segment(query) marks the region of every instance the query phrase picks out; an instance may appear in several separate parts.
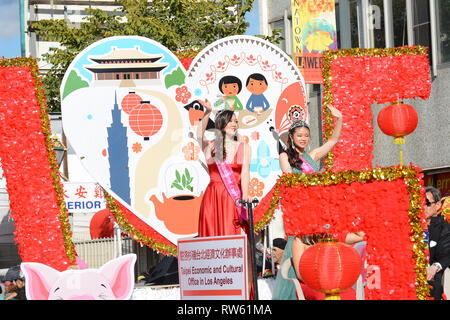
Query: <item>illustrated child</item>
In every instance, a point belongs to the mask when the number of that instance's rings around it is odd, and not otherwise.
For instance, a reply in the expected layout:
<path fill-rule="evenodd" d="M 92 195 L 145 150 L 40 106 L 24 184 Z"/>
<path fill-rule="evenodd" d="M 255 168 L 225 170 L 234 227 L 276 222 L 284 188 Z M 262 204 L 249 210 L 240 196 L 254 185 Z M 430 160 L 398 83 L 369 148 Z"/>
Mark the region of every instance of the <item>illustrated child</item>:
<path fill-rule="evenodd" d="M 224 109 L 229 109 L 235 111 L 243 110 L 243 106 L 238 97 L 237 96 L 242 88 L 242 83 L 238 77 L 232 76 L 224 76 L 219 82 L 219 89 L 225 96 L 215 102 L 213 106 L 217 107 L 224 103 Z"/>
<path fill-rule="evenodd" d="M 268 84 L 266 79 L 263 75 L 258 73 L 254 73 L 249 76 L 246 82 L 246 87 L 248 91 L 252 93 L 246 105 L 246 109 L 252 112 L 261 113 L 267 110 L 270 106 L 268 101 L 263 94 L 268 88 Z"/>

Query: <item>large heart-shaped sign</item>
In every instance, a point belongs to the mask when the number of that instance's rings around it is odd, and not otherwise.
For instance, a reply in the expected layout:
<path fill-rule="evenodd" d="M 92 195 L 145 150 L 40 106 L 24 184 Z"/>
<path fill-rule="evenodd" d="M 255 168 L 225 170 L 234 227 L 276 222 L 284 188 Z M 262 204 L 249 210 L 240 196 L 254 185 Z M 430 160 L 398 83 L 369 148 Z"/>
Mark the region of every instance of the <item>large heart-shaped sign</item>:
<path fill-rule="evenodd" d="M 250 195 L 261 198 L 271 189 L 280 173 L 276 137 L 284 133 L 291 122 L 297 119 L 308 120 L 303 78 L 292 60 L 281 50 L 265 40 L 248 36 L 235 36 L 222 39 L 210 45 L 200 52 L 187 72 L 173 53 L 159 43 L 143 37 L 109 37 L 90 45 L 77 56 L 67 70 L 61 87 L 63 127 L 71 145 L 86 169 L 101 186 L 131 212 L 174 244 L 181 238 L 197 235 L 199 209 L 209 177 L 204 157 L 196 141 L 196 128 L 205 110 L 196 100 L 207 99 L 213 104 L 212 126 L 216 111 L 226 108 L 236 110 L 240 127 L 239 134 L 252 148 Z M 264 85 L 257 90 L 252 87 L 253 82 Z"/>

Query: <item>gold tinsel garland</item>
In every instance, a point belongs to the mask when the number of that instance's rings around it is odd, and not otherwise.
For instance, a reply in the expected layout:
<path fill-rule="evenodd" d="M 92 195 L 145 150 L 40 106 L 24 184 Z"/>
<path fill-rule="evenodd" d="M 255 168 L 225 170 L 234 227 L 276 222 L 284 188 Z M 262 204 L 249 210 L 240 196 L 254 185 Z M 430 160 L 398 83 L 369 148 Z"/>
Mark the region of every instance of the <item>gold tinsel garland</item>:
<path fill-rule="evenodd" d="M 104 188 L 103 190 L 108 208 L 113 214 L 115 219 L 119 225 L 123 230 L 129 234 L 137 241 L 146 245 L 163 254 L 168 254 L 173 256 L 177 256 L 177 247 L 172 245 L 164 244 L 166 243 L 156 241 L 156 240 L 140 231 L 130 223 L 123 213 L 116 201 Z"/>
<path fill-rule="evenodd" d="M 186 49 L 186 50 L 175 51 L 174 53 L 177 57 L 179 59 L 190 58 L 194 59 L 201 50 L 190 49 Z"/>
<path fill-rule="evenodd" d="M 283 174 L 276 183 L 274 189 L 274 194 L 270 204 L 269 209 L 259 221 L 255 225 L 255 231 L 261 231 L 271 220 L 275 210 L 279 205 L 283 189 L 300 185 L 307 187 L 310 186 L 328 186 L 340 184 L 349 184 L 353 182 L 368 183 L 375 181 L 393 181 L 399 179 L 404 179 L 406 183 L 408 192 L 410 196 L 410 206 L 408 210 L 410 226 L 411 226 L 411 241 L 413 244 L 413 251 L 412 255 L 415 262 L 416 284 L 416 295 L 419 300 L 426 300 L 429 295 L 429 287 L 426 278 L 426 268 L 428 263 L 426 253 L 420 214 L 422 210 L 421 201 L 421 187 L 418 170 L 412 166 L 402 166 L 400 167 L 385 167 L 364 171 L 360 171 L 348 170 L 336 172 L 329 171 L 319 174 Z"/>
<path fill-rule="evenodd" d="M 59 172 L 59 167 L 57 162 L 51 135 L 50 123 L 47 111 L 46 97 L 43 88 L 43 83 L 39 73 L 39 69 L 36 60 L 31 57 L 28 58 L 24 57 L 22 58 L 4 59 L 0 61 L 0 67 L 29 67 L 34 80 L 35 90 L 35 94 L 40 110 L 40 117 L 42 125 L 42 131 L 44 135 L 50 169 L 51 169 L 51 176 L 57 199 L 57 204 L 60 208 L 60 212 L 58 218 L 61 224 L 61 228 L 63 237 L 66 254 L 72 264 L 75 264 L 76 256 L 77 256 L 74 245 L 72 241 L 72 233 L 68 217 L 68 213 L 63 195 L 63 190 L 60 179 Z"/>
<path fill-rule="evenodd" d="M 344 49 L 332 51 L 327 50 L 323 52 L 323 67 L 322 72 L 324 81 L 323 96 L 324 134 L 324 142 L 326 142 L 331 136 L 333 132 L 333 117 L 330 111 L 326 106 L 333 104 L 332 86 L 331 65 L 335 59 L 346 57 L 382 57 L 408 55 L 422 55 L 427 54 L 427 47 L 419 46 L 415 46 L 411 47 L 380 48 L 364 49 L 356 48 L 348 49 Z M 325 158 L 326 166 L 326 170 L 332 170 L 334 156 L 333 151 L 330 151 Z"/>

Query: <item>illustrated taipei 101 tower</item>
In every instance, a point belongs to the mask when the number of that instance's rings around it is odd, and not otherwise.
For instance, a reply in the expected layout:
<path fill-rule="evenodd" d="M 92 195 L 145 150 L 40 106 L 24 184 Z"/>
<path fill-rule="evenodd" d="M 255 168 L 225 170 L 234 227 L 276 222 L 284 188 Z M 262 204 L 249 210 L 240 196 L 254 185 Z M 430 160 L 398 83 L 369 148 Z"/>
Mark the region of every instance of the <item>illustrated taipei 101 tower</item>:
<path fill-rule="evenodd" d="M 128 151 L 128 147 L 127 128 L 123 126 L 121 119 L 121 111 L 117 102 L 117 93 L 115 93 L 115 100 L 114 107 L 112 111 L 112 121 L 111 126 L 107 128 L 108 153 L 108 157 L 110 168 L 110 187 L 112 191 L 124 201 L 130 205 L 131 205 L 130 194 L 130 182 L 128 162 L 129 162 Z"/>

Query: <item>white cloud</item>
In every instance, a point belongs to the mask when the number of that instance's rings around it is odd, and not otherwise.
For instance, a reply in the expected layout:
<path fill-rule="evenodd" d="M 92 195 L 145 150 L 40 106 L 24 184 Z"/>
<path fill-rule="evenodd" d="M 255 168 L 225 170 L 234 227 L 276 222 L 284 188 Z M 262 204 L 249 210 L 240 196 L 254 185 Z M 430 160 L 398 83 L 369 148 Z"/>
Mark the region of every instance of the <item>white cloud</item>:
<path fill-rule="evenodd" d="M 0 0 L 0 38 L 9 39 L 17 37 L 20 33 L 20 23 L 19 4 L 19 0 Z"/>

